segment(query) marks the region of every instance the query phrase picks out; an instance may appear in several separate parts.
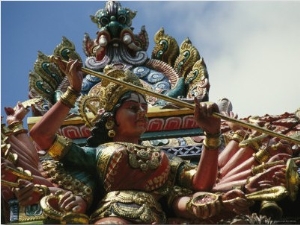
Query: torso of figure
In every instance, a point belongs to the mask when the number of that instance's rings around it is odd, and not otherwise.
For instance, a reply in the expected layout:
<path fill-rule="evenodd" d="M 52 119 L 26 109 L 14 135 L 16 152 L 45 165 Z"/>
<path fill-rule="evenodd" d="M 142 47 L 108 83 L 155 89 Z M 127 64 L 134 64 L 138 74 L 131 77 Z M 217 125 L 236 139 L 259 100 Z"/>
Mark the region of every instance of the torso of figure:
<path fill-rule="evenodd" d="M 168 157 L 164 152 L 157 148 L 122 142 L 115 142 L 101 145 L 97 149 L 97 171 L 103 184 L 105 191 L 107 192 L 119 190 L 136 190 L 150 192 L 163 186 L 168 180 L 170 173 L 170 163 Z"/>

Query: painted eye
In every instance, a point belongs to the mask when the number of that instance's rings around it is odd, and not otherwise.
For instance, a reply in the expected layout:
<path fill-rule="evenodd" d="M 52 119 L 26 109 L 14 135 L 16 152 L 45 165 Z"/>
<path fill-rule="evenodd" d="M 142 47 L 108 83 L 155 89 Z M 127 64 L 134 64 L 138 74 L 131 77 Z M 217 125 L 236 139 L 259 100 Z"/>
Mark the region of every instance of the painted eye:
<path fill-rule="evenodd" d="M 137 106 L 131 106 L 130 109 L 131 110 L 134 112 L 138 112 L 139 111 L 139 107 Z"/>
<path fill-rule="evenodd" d="M 120 15 L 118 18 L 118 22 L 122 24 L 125 24 L 126 22 L 126 17 L 124 15 Z"/>
<path fill-rule="evenodd" d="M 102 26 L 104 26 L 108 24 L 109 22 L 109 18 L 108 18 L 105 16 L 104 16 L 100 18 L 100 21 L 99 21 Z"/>

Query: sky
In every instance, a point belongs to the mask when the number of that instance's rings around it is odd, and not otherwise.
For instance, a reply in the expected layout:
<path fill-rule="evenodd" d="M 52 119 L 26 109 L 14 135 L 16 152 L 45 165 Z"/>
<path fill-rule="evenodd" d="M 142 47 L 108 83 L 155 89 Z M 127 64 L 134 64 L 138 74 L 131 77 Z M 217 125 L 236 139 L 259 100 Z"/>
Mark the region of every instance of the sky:
<path fill-rule="evenodd" d="M 150 58 L 154 43 L 153 39 L 155 34 L 160 28 L 164 28 L 166 34 L 174 37 L 179 45 L 188 37 L 206 62 L 211 86 L 209 96 L 210 100 L 215 102 L 224 97 L 229 99 L 232 103 L 234 112 L 241 118 L 256 115 L 262 116 L 266 114 L 277 115 L 287 112 L 294 113 L 300 106 L 300 68 L 299 64 L 300 52 L 300 2 L 295 1 L 170 1 L 121 1 L 122 6 L 138 12 L 132 24 L 137 34 L 144 24 L 148 33 L 150 45 L 147 52 Z M 84 33 L 88 33 L 91 38 L 96 38 L 97 26 L 90 19 L 90 15 L 94 15 L 97 10 L 105 7 L 105 1 L 50 1 L 1 1 L 1 115 L 5 117 L 4 106 L 15 106 L 17 101 L 23 101 L 28 99 L 29 76 L 39 51 L 47 55 L 51 55 L 64 36 L 74 43 L 78 52 L 84 60 L 85 58 L 82 48 Z"/>

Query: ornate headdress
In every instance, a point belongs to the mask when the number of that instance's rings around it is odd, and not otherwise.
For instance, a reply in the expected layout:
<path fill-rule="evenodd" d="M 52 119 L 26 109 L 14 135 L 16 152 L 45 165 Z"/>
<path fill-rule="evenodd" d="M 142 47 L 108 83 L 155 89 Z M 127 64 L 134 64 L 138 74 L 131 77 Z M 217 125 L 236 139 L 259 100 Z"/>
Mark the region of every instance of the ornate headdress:
<path fill-rule="evenodd" d="M 83 97 L 80 101 L 80 113 L 86 124 L 91 128 L 94 124 L 104 112 L 111 112 L 114 107 L 117 103 L 121 96 L 132 89 L 124 85 L 117 84 L 108 80 L 102 79 L 102 81 L 96 85 L 90 90 L 89 94 Z M 107 76 L 115 78 L 115 79 L 141 87 L 143 86 L 138 77 L 134 73 L 129 70 L 113 69 L 109 65 L 103 70 Z M 86 114 L 89 112 L 94 112 L 94 118 L 92 119 Z"/>
<path fill-rule="evenodd" d="M 111 82 L 104 79 L 101 83 L 100 92 L 100 108 L 103 108 L 107 113 L 107 111 L 111 111 L 118 101 L 119 99 L 122 95 L 130 90 L 128 87 Z M 126 83 L 130 83 L 141 87 L 143 86 L 138 77 L 133 73 L 129 70 L 124 71 L 122 70 L 111 70 L 113 71 L 108 71 L 107 75 L 111 77 L 115 78 Z"/>

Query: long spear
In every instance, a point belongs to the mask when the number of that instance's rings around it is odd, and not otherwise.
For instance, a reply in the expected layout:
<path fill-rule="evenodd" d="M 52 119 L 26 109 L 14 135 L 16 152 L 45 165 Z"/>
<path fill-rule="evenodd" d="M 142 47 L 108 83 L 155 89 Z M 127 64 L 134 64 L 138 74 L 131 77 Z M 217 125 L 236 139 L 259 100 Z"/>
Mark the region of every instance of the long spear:
<path fill-rule="evenodd" d="M 112 77 L 107 76 L 103 73 L 94 71 L 90 69 L 82 67 L 82 69 L 81 67 L 82 72 L 93 75 L 96 77 L 108 80 L 117 84 L 126 86 L 130 89 L 146 95 L 148 95 L 167 101 L 175 104 L 178 106 L 187 108 L 192 109 L 194 110 L 195 106 L 194 105 L 176 98 L 172 98 L 168 96 L 148 90 L 142 87 L 134 85 L 134 84 L 124 82 Z M 300 144 L 300 140 L 278 133 L 275 132 L 262 127 L 257 126 L 234 118 L 226 116 L 222 114 L 214 112 L 212 115 L 214 116 L 230 122 L 235 123 L 243 127 L 248 128 L 267 134 L 271 136 L 280 138 L 284 140 L 298 144 Z"/>

